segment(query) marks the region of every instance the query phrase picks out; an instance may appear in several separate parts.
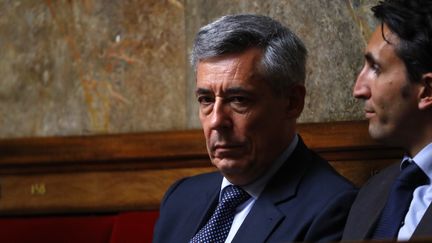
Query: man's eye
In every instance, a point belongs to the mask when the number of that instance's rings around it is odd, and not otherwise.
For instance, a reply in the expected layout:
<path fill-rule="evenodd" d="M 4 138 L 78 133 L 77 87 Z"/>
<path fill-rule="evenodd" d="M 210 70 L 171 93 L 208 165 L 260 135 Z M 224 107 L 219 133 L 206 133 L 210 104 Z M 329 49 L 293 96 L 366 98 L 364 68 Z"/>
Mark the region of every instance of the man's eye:
<path fill-rule="evenodd" d="M 240 112 L 240 113 L 245 112 L 250 108 L 252 104 L 251 100 L 247 97 L 241 96 L 234 96 L 229 99 L 229 102 L 231 106 L 235 111 Z"/>
<path fill-rule="evenodd" d="M 372 71 L 377 75 L 380 74 L 381 70 L 379 65 L 377 64 L 371 64 L 370 66 Z"/>
<path fill-rule="evenodd" d="M 247 102 L 247 98 L 246 97 L 238 96 L 234 96 L 236 97 L 231 97 L 230 100 L 231 102 L 241 104 L 241 103 L 245 103 Z"/>
<path fill-rule="evenodd" d="M 214 98 L 213 97 L 205 96 L 199 96 L 198 98 L 198 102 L 201 104 L 210 104 L 214 102 Z"/>

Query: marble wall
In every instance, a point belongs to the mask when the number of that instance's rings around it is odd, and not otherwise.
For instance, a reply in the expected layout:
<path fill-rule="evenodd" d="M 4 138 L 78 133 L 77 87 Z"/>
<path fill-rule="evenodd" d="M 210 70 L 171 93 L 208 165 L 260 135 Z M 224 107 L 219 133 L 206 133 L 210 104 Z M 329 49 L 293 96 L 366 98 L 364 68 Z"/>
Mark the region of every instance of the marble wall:
<path fill-rule="evenodd" d="M 224 14 L 241 13 L 257 13 L 271 16 L 287 25 L 303 39 L 309 51 L 306 106 L 300 122 L 310 122 L 352 120 L 362 119 L 361 105 L 351 97 L 351 89 L 358 71 L 362 64 L 362 50 L 375 25 L 369 9 L 377 0 L 181 0 L 0 0 L 0 138 L 38 136 L 53 136 L 192 129 L 199 128 L 196 100 L 193 94 L 194 76 L 188 64 L 188 54 L 194 35 L 199 27 Z"/>

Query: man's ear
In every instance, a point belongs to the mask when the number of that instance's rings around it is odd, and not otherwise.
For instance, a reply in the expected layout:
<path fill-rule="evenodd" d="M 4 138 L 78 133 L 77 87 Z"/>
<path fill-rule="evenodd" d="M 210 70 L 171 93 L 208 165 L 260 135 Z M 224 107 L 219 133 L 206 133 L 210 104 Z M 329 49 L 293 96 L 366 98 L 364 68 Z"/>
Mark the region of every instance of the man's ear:
<path fill-rule="evenodd" d="M 291 87 L 288 95 L 287 96 L 288 101 L 287 103 L 286 110 L 287 118 L 298 118 L 303 110 L 306 91 L 304 85 L 300 84 L 296 84 Z"/>
<path fill-rule="evenodd" d="M 427 73 L 422 75 L 422 79 L 421 82 L 423 85 L 420 91 L 419 96 L 420 94 L 419 101 L 419 109 L 422 110 L 428 109 L 432 108 L 432 73 Z"/>

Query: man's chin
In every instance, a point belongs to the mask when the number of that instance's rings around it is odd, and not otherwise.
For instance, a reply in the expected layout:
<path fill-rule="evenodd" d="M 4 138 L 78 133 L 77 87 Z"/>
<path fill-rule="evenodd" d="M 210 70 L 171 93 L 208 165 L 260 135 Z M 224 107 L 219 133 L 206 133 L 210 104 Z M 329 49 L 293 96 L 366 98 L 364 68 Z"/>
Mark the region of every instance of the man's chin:
<path fill-rule="evenodd" d="M 213 160 L 213 164 L 217 167 L 220 172 L 224 174 L 236 174 L 241 173 L 243 172 L 246 165 L 245 161 L 240 160 L 236 159 L 225 158 L 221 159 L 215 159 Z"/>
<path fill-rule="evenodd" d="M 379 140 L 381 136 L 380 133 L 379 129 L 375 126 L 373 124 L 369 123 L 368 131 L 371 138 L 375 140 Z"/>
<path fill-rule="evenodd" d="M 380 143 L 384 143 L 385 144 L 388 139 L 389 135 L 385 132 L 385 130 L 382 126 L 378 126 L 375 124 L 371 124 L 370 122 L 369 127 L 369 129 L 368 129 L 370 137 L 374 140 Z"/>

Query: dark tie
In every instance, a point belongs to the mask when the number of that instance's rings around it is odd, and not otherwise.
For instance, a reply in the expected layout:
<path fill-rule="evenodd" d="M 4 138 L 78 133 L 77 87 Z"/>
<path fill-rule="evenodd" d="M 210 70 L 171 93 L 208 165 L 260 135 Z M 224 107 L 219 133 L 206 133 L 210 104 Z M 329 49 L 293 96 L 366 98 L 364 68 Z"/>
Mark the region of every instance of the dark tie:
<path fill-rule="evenodd" d="M 226 188 L 223 194 L 222 198 L 216 208 L 215 211 L 205 226 L 192 238 L 191 243 L 214 242 L 225 242 L 231 227 L 234 217 L 235 213 L 235 209 L 241 204 L 250 198 L 249 194 L 239 187 L 234 185 L 231 185 Z"/>
<path fill-rule="evenodd" d="M 393 184 L 385 206 L 382 212 L 373 235 L 372 234 L 372 239 L 394 239 L 396 238 L 400 227 L 407 212 L 412 199 L 415 188 L 428 182 L 428 178 L 424 172 L 413 162 L 412 162 L 402 169 L 401 173 Z"/>

